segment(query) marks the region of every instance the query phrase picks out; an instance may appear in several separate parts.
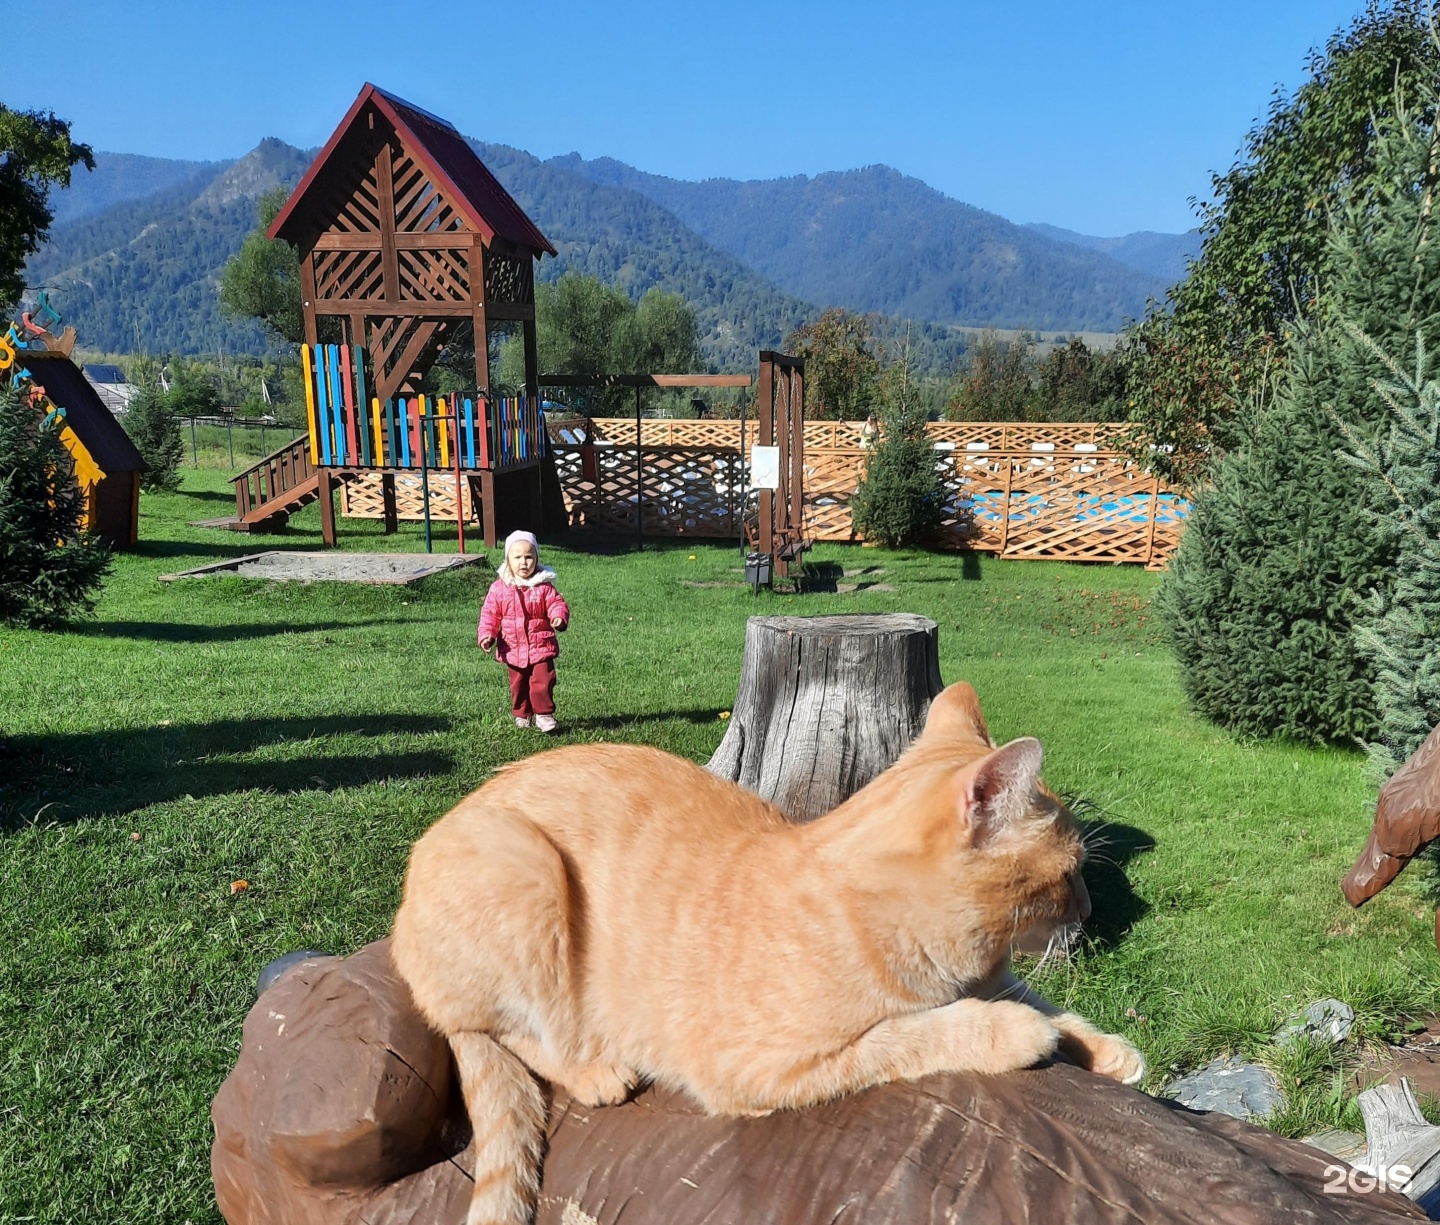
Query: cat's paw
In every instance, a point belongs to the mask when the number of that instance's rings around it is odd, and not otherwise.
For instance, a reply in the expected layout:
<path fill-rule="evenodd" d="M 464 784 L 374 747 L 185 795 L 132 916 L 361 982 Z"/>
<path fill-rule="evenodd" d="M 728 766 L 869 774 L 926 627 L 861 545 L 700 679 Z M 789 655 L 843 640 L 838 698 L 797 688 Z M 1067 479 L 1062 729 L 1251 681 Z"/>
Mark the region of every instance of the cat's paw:
<path fill-rule="evenodd" d="M 564 1079 L 564 1086 L 577 1101 L 588 1108 L 619 1104 L 627 1100 L 638 1084 L 641 1077 L 636 1071 L 625 1066 L 598 1062 L 580 1068 L 569 1070 Z"/>
<path fill-rule="evenodd" d="M 1059 1046 L 1061 1034 L 1048 1018 L 1031 1006 L 1011 1001 L 992 1001 L 981 1004 L 981 1012 L 973 1008 L 980 1001 L 960 1001 L 973 1005 L 967 1012 L 965 1030 L 957 1036 L 963 1049 L 957 1051 L 956 1067 L 988 1073 L 1001 1073 L 1034 1066 L 1050 1058 Z"/>
<path fill-rule="evenodd" d="M 1144 1056 L 1130 1041 L 1119 1035 L 1104 1033 L 1072 1014 L 1065 1014 L 1054 1019 L 1062 1033 L 1061 1048 L 1064 1054 L 1086 1069 L 1129 1086 L 1139 1084 L 1146 1074 L 1147 1066 Z"/>

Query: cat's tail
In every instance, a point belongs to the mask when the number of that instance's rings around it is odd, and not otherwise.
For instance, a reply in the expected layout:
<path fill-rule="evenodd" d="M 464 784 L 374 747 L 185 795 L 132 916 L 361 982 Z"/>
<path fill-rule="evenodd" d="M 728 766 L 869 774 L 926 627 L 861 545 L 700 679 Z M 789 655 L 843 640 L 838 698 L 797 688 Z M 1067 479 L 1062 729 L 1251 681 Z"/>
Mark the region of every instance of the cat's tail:
<path fill-rule="evenodd" d="M 462 1090 L 474 1135 L 474 1190 L 466 1225 L 530 1225 L 538 1196 L 547 1109 L 539 1084 L 524 1064 L 507 1049 L 483 1033 L 467 1032 L 449 1036 L 458 1068 Z"/>

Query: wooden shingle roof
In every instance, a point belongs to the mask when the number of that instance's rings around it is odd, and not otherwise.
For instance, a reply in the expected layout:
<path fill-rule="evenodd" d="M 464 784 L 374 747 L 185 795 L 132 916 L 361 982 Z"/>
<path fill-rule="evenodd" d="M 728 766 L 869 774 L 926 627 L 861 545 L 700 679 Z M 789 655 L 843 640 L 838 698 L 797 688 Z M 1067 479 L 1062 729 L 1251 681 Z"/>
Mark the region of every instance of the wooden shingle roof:
<path fill-rule="evenodd" d="M 381 114 L 474 230 L 488 243 L 499 237 L 535 254 L 557 255 L 555 249 L 484 164 L 453 125 L 367 82 L 352 106 L 269 227 L 266 234 L 300 244 L 316 220 L 306 202 L 315 196 L 315 208 L 323 207 L 316 185 L 324 179 L 326 167 L 351 129 L 360 122 L 369 105 Z"/>

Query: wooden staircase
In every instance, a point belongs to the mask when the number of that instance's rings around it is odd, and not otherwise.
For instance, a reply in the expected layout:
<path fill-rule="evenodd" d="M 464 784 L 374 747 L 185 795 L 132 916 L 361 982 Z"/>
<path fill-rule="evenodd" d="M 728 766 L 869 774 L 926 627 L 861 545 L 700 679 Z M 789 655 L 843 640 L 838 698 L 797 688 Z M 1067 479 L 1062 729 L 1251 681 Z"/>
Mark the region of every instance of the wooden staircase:
<path fill-rule="evenodd" d="M 225 525 L 235 530 L 253 532 L 274 531 L 285 526 L 290 515 L 318 499 L 320 492 L 320 473 L 311 463 L 309 437 L 303 434 L 233 478 L 236 502 L 236 518 Z M 338 479 L 346 479 L 348 474 L 340 473 Z"/>

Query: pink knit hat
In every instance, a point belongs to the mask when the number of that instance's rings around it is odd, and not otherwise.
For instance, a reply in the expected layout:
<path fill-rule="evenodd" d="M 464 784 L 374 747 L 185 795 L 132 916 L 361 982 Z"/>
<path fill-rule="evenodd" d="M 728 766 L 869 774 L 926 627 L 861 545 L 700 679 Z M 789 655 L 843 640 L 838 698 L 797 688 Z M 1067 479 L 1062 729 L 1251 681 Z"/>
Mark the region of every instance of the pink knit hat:
<path fill-rule="evenodd" d="M 537 563 L 539 558 L 538 540 L 532 532 L 517 530 L 509 534 L 505 541 L 504 555 L 507 560 L 512 546 L 517 543 L 528 543 L 535 552 Z"/>

